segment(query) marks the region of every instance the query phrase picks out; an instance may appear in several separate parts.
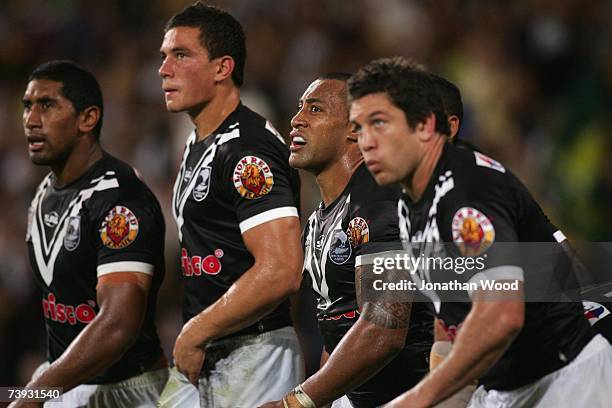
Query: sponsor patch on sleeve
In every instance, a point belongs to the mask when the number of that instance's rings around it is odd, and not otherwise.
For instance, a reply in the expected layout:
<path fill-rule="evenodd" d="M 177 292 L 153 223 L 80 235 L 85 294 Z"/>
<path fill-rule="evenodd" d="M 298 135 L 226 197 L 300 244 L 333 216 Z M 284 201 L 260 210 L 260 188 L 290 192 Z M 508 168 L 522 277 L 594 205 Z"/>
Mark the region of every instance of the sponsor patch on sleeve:
<path fill-rule="evenodd" d="M 355 248 L 362 244 L 369 242 L 369 227 L 365 219 L 360 217 L 355 217 L 350 221 L 348 225 L 347 232 L 351 246 Z"/>
<path fill-rule="evenodd" d="M 609 315 L 610 315 L 610 311 L 602 305 L 596 302 L 587 301 L 583 301 L 584 313 L 585 317 L 588 319 L 591 326 L 595 324 L 600 320 Z"/>
<path fill-rule="evenodd" d="M 105 246 L 111 249 L 119 249 L 124 248 L 134 242 L 138 234 L 139 228 L 138 220 L 134 213 L 129 208 L 119 205 L 111 209 L 103 221 L 99 231 L 102 242 Z"/>
<path fill-rule="evenodd" d="M 263 160 L 255 156 L 246 156 L 239 160 L 233 171 L 233 182 L 237 191 L 243 198 L 250 199 L 257 199 L 266 195 L 272 190 L 274 183 L 272 171 L 267 163 Z"/>
<path fill-rule="evenodd" d="M 476 163 L 478 166 L 487 167 L 498 171 L 504 173 L 506 171 L 503 165 L 497 161 L 479 152 L 474 151 L 474 154 L 476 159 Z"/>
<path fill-rule="evenodd" d="M 452 222 L 452 232 L 453 240 L 463 256 L 476 256 L 484 252 L 491 246 L 495 239 L 495 230 L 493 225 L 489 219 L 480 211 L 471 207 L 462 207 L 454 214 Z"/>

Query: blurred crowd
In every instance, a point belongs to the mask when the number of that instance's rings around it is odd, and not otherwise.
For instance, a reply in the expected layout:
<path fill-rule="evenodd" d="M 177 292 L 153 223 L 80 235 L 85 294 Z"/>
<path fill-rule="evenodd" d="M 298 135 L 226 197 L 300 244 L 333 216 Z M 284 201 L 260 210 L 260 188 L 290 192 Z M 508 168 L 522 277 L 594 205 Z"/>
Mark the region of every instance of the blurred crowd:
<path fill-rule="evenodd" d="M 427 1 L 407 0 L 214 0 L 237 17 L 246 28 L 248 52 L 242 101 L 268 118 L 286 136 L 300 95 L 311 80 L 321 73 L 331 71 L 353 71 L 376 56 L 408 55 L 460 86 L 466 114 L 459 136 L 479 146 L 484 152 L 505 164 L 522 179 L 557 225 L 572 239 L 590 241 L 611 241 L 612 229 L 612 86 L 612 2 L 567 0 L 500 1 L 450 0 Z M 166 113 L 157 73 L 163 26 L 169 17 L 191 1 L 179 0 L 3 0 L 0 4 L 0 306 L 0 385 L 25 383 L 34 366 L 44 359 L 45 336 L 39 298 L 27 260 L 24 241 L 27 209 L 36 186 L 48 169 L 34 167 L 28 160 L 21 122 L 21 101 L 28 74 L 41 63 L 51 59 L 72 59 L 94 72 L 102 86 L 105 102 L 105 115 L 101 141 L 106 150 L 136 167 L 164 205 L 167 225 L 167 274 L 158 305 L 159 324 L 168 354 L 181 324 L 179 279 L 176 230 L 170 211 L 171 189 L 185 138 L 192 128 L 186 116 Z M 303 176 L 303 211 L 306 216 L 319 201 L 318 190 L 310 177 Z"/>

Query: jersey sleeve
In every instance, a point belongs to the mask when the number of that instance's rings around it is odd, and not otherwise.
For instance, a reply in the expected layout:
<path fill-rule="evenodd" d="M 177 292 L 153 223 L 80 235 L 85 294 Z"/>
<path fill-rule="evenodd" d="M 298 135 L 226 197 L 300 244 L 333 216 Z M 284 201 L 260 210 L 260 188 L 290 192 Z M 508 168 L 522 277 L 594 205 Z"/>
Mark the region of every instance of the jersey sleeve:
<path fill-rule="evenodd" d="M 514 190 L 502 182 L 483 183 L 482 188 L 473 186 L 464 199 L 450 200 L 446 203 L 440 229 L 441 237 L 446 246 L 446 250 L 454 259 L 454 271 L 465 282 L 481 284 L 484 280 L 499 280 L 524 281 L 523 265 L 518 241 L 517 222 L 522 206 L 523 197 L 520 191 Z"/>
<path fill-rule="evenodd" d="M 288 155 L 279 147 L 273 145 L 279 143 L 273 136 L 262 131 L 260 138 L 265 141 L 246 149 L 242 149 L 240 143 L 236 143 L 228 152 L 225 159 L 223 183 L 222 190 L 228 192 L 230 201 L 235 210 L 241 233 L 266 222 L 283 217 L 298 217 L 299 199 L 299 180 L 296 172 L 288 166 Z"/>
<path fill-rule="evenodd" d="M 353 215 L 348 226 L 348 235 L 352 245 L 355 247 L 356 259 L 356 266 L 361 266 L 374 264 L 376 260 L 395 256 L 403 253 L 402 245 L 400 240 L 399 233 L 397 210 L 397 201 L 393 200 L 386 200 L 384 201 L 377 201 L 361 206 Z"/>
<path fill-rule="evenodd" d="M 116 272 L 138 272 L 153 275 L 156 261 L 159 257 L 159 251 L 163 251 L 163 242 L 165 235 L 164 220 L 156 204 L 150 202 L 144 197 L 120 197 L 104 207 L 94 222 L 93 230 L 94 240 L 97 246 L 97 277 Z"/>

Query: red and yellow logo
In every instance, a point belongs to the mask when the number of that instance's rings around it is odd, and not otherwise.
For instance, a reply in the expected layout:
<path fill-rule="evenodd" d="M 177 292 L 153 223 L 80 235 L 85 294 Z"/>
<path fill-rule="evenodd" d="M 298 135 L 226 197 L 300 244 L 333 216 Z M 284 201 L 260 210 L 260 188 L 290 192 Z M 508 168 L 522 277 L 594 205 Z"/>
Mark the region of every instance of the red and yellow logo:
<path fill-rule="evenodd" d="M 265 161 L 255 156 L 245 156 L 239 161 L 234 170 L 233 175 L 233 182 L 236 189 L 241 196 L 247 199 L 257 199 L 269 193 L 272 189 L 274 183 L 272 171 Z"/>
<path fill-rule="evenodd" d="M 452 230 L 453 240 L 458 247 L 463 256 L 476 256 L 482 253 L 488 249 L 494 241 L 495 237 L 495 232 L 494 227 L 490 220 L 480 211 L 471 207 L 462 207 L 455 214 L 452 221 Z"/>
<path fill-rule="evenodd" d="M 369 242 L 369 227 L 365 219 L 359 217 L 355 217 L 349 222 L 347 230 L 347 234 L 349 238 L 349 241 L 352 247 L 355 248 L 360 245 Z"/>
<path fill-rule="evenodd" d="M 100 229 L 100 236 L 103 243 L 106 247 L 113 249 L 120 249 L 128 246 L 135 240 L 138 234 L 139 226 L 137 218 L 129 208 L 122 206 L 116 206 L 111 209 L 105 218 Z"/>

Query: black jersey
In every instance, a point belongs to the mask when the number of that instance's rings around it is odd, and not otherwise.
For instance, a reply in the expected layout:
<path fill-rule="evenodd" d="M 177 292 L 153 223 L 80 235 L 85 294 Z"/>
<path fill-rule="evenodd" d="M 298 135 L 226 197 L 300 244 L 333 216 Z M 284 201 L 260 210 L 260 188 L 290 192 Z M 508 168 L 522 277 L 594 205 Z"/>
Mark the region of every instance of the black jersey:
<path fill-rule="evenodd" d="M 327 207 L 320 206 L 310 217 L 305 227 L 303 238 L 305 253 L 304 270 L 308 275 L 318 298 L 318 321 L 327 351 L 331 354 L 342 338 L 359 318 L 355 284 L 355 266 L 371 265 L 375 257 L 391 257 L 403 251 L 399 238 L 398 221 L 395 209 L 401 192 L 399 187 L 379 187 L 363 163 L 354 173 L 346 187 L 337 199 Z M 431 346 L 433 316 L 424 303 L 414 303 L 406 348 L 374 377 L 347 395 L 355 407 L 373 407 L 382 405 L 413 386 L 427 373 L 428 365 L 426 357 Z M 406 375 L 406 367 L 410 367 L 410 375 Z"/>
<path fill-rule="evenodd" d="M 181 268 L 186 287 L 183 308 L 183 317 L 185 322 L 219 299 L 254 263 L 254 259 L 247 249 L 241 235 L 248 230 L 267 221 L 289 216 L 298 216 L 299 200 L 299 178 L 297 172 L 288 166 L 289 151 L 282 138 L 269 122 L 259 115 L 240 104 L 210 136 L 198 142 L 195 130 L 188 138 L 178 176 L 174 187 L 173 212 L 178 227 L 181 250 Z M 256 333 L 267 331 L 290 324 L 288 301 L 284 301 L 277 309 L 257 323 L 234 334 Z"/>
<path fill-rule="evenodd" d="M 48 337 L 48 359 L 52 362 L 59 357 L 99 311 L 96 293 L 97 277 L 116 272 L 139 272 L 151 275 L 153 279 L 148 298 L 148 304 L 141 330 L 133 346 L 107 371 L 94 379 L 89 383 L 105 383 L 118 381 L 143 372 L 144 368 L 161 357 L 162 352 L 154 321 L 157 294 L 164 275 L 164 219 L 158 202 L 154 195 L 138 177 L 130 166 L 106 154 L 75 181 L 61 188 L 54 187 L 54 177 L 51 172 L 39 185 L 29 211 L 27 238 L 30 261 L 43 294 L 42 305 Z"/>
<path fill-rule="evenodd" d="M 479 282 L 483 279 L 519 280 L 524 282 L 526 292 L 534 275 L 523 271 L 520 253 L 512 253 L 506 246 L 502 252 L 493 243 L 546 242 L 560 242 L 565 240 L 563 234 L 551 224 L 521 182 L 496 161 L 482 154 L 446 144 L 422 198 L 417 202 L 412 202 L 405 194 L 399 204 L 400 228 L 403 245 L 415 256 L 447 257 L 452 258 L 482 256 L 486 261 L 486 270 L 471 269 L 461 275 L 462 282 Z M 565 365 L 577 355 L 592 336 L 579 302 L 536 303 L 526 302 L 525 321 L 523 329 L 501 358 L 480 381 L 487 389 L 508 390 L 527 384 Z M 437 316 L 452 339 L 470 310 L 470 299 L 467 291 L 462 292 L 461 302 L 441 302 L 442 294 L 428 288 L 423 293 L 431 299 Z M 444 270 L 422 268 L 412 277 L 419 288 L 423 282 L 450 282 L 460 275 Z"/>

